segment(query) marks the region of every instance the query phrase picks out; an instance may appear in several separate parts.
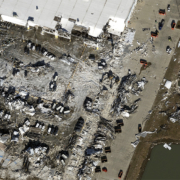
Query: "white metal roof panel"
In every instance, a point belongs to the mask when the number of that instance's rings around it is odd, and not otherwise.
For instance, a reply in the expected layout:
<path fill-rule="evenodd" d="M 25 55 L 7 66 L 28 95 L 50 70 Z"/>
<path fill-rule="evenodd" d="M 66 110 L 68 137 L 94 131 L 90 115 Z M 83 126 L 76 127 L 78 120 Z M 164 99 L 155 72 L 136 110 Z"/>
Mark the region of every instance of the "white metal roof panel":
<path fill-rule="evenodd" d="M 45 4 L 44 8 L 49 10 L 57 12 L 56 11 L 58 10 L 59 6 L 61 0 L 47 0 L 46 4 Z"/>
<path fill-rule="evenodd" d="M 32 2 L 32 0 L 17 0 L 21 3 L 22 2 L 30 5 Z M 5 0 L 7 1 L 9 0 Z"/>
<path fill-rule="evenodd" d="M 8 16 L 13 17 L 13 12 L 17 13 L 19 20 L 26 21 L 30 15 L 35 20 L 30 24 L 37 24 L 40 26 L 45 26 L 50 28 L 54 28 L 56 24 L 54 20 L 54 16 L 61 16 L 65 19 L 63 23 L 64 28 L 71 29 L 73 25 L 72 23 L 67 20 L 70 18 L 77 20 L 76 24 L 84 26 L 88 28 L 90 27 L 90 34 L 93 36 L 97 36 L 102 30 L 103 26 L 107 23 L 110 18 L 115 19 L 121 19 L 110 25 L 115 26 L 111 31 L 114 32 L 116 28 L 118 33 L 122 30 L 124 26 L 124 22 L 128 15 L 133 3 L 136 0 L 0 0 L 0 14 Z M 16 19 L 16 23 L 19 22 L 23 23 Z M 38 10 L 36 10 L 36 6 L 38 6 Z M 11 17 L 11 21 L 14 19 Z M 115 24 L 119 22 L 121 24 Z"/>
<path fill-rule="evenodd" d="M 26 19 L 27 20 L 26 14 L 29 8 L 29 5 L 27 3 L 21 2 L 18 1 L 13 10 L 13 12 L 16 12 L 18 16 L 18 18 L 23 20 Z M 19 7 L 21 7 L 21 9 L 19 12 Z M 11 13 L 10 16 L 12 13 L 11 11 Z"/>
<path fill-rule="evenodd" d="M 41 14 L 38 20 L 38 24 L 42 25 L 40 26 L 45 26 L 51 28 L 55 28 L 50 25 L 52 24 L 54 17 L 54 12 L 49 10 L 44 9 Z"/>
<path fill-rule="evenodd" d="M 18 19 L 17 18 L 4 15 L 1 16 L 4 21 L 6 21 L 16 24 L 23 26 L 25 26 L 27 22 L 22 20 Z"/>
<path fill-rule="evenodd" d="M 61 19 L 62 27 L 62 28 L 69 32 L 71 32 L 74 26 L 74 23 L 69 21 L 65 18 L 63 18 Z"/>
<path fill-rule="evenodd" d="M 58 13 L 63 14 L 61 15 L 65 18 L 69 18 L 69 17 L 71 14 L 75 5 L 76 1 L 77 0 L 65 0 L 67 1 L 63 0 L 61 4 L 58 9 Z"/>
<path fill-rule="evenodd" d="M 70 17 L 75 19 L 79 19 L 79 23 L 83 23 L 81 22 L 83 21 L 85 16 L 87 12 L 87 10 L 90 4 L 90 1 L 87 1 L 77 0 L 76 4 L 74 8 Z"/>

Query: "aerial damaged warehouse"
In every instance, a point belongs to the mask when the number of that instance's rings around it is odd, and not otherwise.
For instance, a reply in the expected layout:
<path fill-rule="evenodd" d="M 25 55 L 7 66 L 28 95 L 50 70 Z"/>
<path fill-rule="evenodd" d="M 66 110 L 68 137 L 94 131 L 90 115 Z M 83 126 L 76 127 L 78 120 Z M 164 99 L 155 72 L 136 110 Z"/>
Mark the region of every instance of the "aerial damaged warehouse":
<path fill-rule="evenodd" d="M 163 76 L 170 60 L 170 55 L 174 51 L 174 40 L 177 35 L 176 27 L 171 33 L 172 43 L 162 34 L 156 31 L 156 22 L 160 20 L 159 5 L 152 5 L 159 19 L 155 19 L 151 12 L 147 10 L 150 2 L 146 0 L 30 0 L 0 0 L 0 122 L 0 179 L 15 179 L 22 180 L 26 179 L 61 180 L 95 180 L 125 178 L 134 150 L 142 140 L 140 139 L 158 132 L 154 129 L 150 131 L 143 131 L 145 119 L 150 111 Z M 169 78 L 163 86 L 170 91 L 173 85 Z M 167 42 L 159 44 L 157 39 L 166 38 Z M 171 50 L 167 54 L 164 46 L 168 46 Z M 154 32 L 158 38 L 150 37 Z M 161 26 L 163 32 L 166 23 Z M 143 16 L 144 12 L 148 12 L 147 16 Z M 161 53 L 165 49 L 166 56 Z M 163 58 L 163 64 L 159 59 Z M 170 25 L 166 26 L 171 29 Z"/>

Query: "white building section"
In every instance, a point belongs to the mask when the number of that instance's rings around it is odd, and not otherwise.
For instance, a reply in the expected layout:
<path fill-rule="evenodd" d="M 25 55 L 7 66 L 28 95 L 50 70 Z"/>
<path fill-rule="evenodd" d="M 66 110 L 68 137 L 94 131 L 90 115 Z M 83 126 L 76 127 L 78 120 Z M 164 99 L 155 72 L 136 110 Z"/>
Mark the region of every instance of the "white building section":
<path fill-rule="evenodd" d="M 60 24 L 63 30 L 70 34 L 75 24 L 76 25 L 82 26 L 88 29 L 88 34 L 94 37 L 98 37 L 102 32 L 104 27 L 108 22 L 108 32 L 113 34 L 118 35 L 123 31 L 126 24 L 130 17 L 131 13 L 133 9 L 136 4 L 137 0 L 0 0 L 0 11 L 1 17 L 3 21 L 7 21 L 24 26 L 33 26 L 37 25 L 43 27 L 47 27 L 54 30 L 57 23 L 57 17 L 61 18 L 60 19 Z"/>

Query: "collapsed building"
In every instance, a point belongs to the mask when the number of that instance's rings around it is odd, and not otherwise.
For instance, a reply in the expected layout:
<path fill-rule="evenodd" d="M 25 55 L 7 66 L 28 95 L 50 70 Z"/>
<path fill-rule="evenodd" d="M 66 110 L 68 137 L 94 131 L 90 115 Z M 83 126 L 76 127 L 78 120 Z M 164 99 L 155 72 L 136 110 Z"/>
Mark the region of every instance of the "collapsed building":
<path fill-rule="evenodd" d="M 4 21 L 11 22 L 11 23 L 27 27 L 28 30 L 31 27 L 42 27 L 42 35 L 44 32 L 48 33 L 53 34 L 58 37 L 58 36 L 63 37 L 70 39 L 73 32 L 76 34 L 81 33 L 86 37 L 97 38 L 101 36 L 104 31 L 114 35 L 120 36 L 128 22 L 135 6 L 138 0 L 125 0 L 121 1 L 117 0 L 105 0 L 101 1 L 93 0 L 82 0 L 76 1 L 74 0 L 70 2 L 65 0 L 48 0 L 45 2 L 42 0 L 37 1 L 31 0 L 30 1 L 14 0 L 13 2 L 10 0 L 0 1 L 0 8 L 1 20 Z"/>

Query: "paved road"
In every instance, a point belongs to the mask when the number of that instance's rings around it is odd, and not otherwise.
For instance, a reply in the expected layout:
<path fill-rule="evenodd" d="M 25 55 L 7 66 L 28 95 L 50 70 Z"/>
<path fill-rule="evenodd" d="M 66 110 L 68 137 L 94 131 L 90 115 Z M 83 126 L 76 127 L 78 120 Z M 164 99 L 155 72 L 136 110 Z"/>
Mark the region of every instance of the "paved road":
<path fill-rule="evenodd" d="M 137 40 L 141 43 L 146 42 L 147 39 L 150 38 L 150 31 L 143 32 L 141 28 L 151 28 L 151 31 L 155 31 L 155 26 L 157 27 L 158 23 L 155 23 L 155 18 L 159 23 L 163 19 L 165 19 L 165 23 L 164 26 L 160 32 L 158 37 L 154 41 L 156 51 L 153 55 L 152 48 L 152 44 L 148 42 L 147 50 L 148 56 L 144 57 L 139 54 L 133 53 L 130 57 L 132 58 L 124 58 L 124 66 L 122 74 L 126 74 L 128 69 L 130 69 L 138 74 L 139 74 L 140 68 L 139 60 L 142 58 L 153 64 L 146 70 L 141 73 L 140 77 L 146 77 L 149 83 L 146 85 L 141 97 L 142 101 L 139 103 L 139 107 L 137 113 L 133 114 L 130 118 L 124 121 L 124 126 L 121 134 L 117 135 L 117 138 L 113 142 L 111 147 L 112 149 L 112 153 L 107 155 L 108 161 L 107 163 L 101 165 L 101 167 L 106 166 L 108 170 L 107 174 L 103 172 L 95 175 L 95 179 L 100 180 L 113 180 L 118 179 L 118 173 L 121 168 L 124 172 L 123 177 L 124 178 L 134 151 L 134 147 L 130 143 L 136 141 L 135 136 L 138 132 L 137 130 L 138 124 L 143 122 L 144 119 L 147 115 L 149 110 L 151 110 L 154 101 L 159 88 L 159 84 L 161 83 L 172 56 L 173 52 L 169 55 L 167 55 L 166 50 L 166 46 L 170 46 L 172 49 L 177 43 L 179 38 L 180 30 L 171 30 L 170 26 L 171 20 L 177 20 L 180 16 L 180 1 L 172 0 L 171 1 L 165 0 L 145 0 L 141 3 L 138 3 L 136 7 L 132 18 L 129 27 L 136 29 L 135 38 L 133 44 L 133 48 L 138 47 Z M 166 15 L 164 16 L 158 14 L 158 9 L 167 9 L 167 4 L 171 4 L 171 11 L 166 13 Z M 173 41 L 172 42 L 168 41 L 168 36 L 171 36 Z"/>

